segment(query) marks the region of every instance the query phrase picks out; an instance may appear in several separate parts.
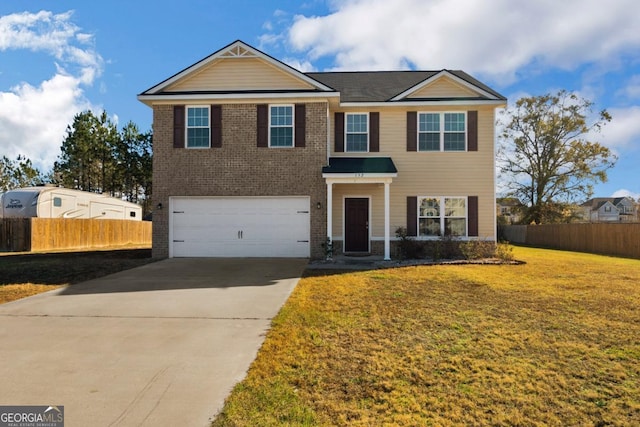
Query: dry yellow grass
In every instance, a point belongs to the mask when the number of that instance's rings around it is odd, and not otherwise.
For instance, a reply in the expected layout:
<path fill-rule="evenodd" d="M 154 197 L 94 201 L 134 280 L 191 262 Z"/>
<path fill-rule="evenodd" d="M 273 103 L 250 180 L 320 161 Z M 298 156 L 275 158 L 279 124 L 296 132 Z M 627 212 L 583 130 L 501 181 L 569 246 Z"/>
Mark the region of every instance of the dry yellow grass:
<path fill-rule="evenodd" d="M 142 265 L 146 263 L 152 262 L 151 251 L 147 249 L 116 250 L 81 252 L 37 253 L 23 253 L 19 254 L 3 253 L 0 257 L 0 304 L 23 298 L 58 288 Z"/>
<path fill-rule="evenodd" d="M 305 277 L 276 319 L 246 379 L 233 392 L 213 426 L 342 425 L 446 426 L 451 425 L 604 425 L 633 426 L 640 423 L 640 261 L 549 250 L 516 248 L 515 256 L 528 264 L 515 266 L 427 266 Z"/>
<path fill-rule="evenodd" d="M 52 290 L 60 287 L 60 285 L 42 285 L 27 283 L 19 284 L 5 285 L 0 287 L 0 304 L 9 302 L 34 295 Z"/>

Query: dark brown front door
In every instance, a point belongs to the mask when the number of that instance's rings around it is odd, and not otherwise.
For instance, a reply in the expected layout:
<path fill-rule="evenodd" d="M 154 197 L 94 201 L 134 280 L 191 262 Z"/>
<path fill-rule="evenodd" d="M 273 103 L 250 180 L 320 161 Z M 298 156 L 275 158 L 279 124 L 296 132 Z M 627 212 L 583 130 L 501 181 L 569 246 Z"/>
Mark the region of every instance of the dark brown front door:
<path fill-rule="evenodd" d="M 345 203 L 345 252 L 369 252 L 369 199 L 365 198 L 346 198 Z"/>

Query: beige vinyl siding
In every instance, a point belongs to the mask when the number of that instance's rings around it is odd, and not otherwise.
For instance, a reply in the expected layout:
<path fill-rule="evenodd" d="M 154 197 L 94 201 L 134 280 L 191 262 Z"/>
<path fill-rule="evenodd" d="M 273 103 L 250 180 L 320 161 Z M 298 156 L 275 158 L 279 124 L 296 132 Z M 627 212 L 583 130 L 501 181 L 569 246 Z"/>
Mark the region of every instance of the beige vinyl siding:
<path fill-rule="evenodd" d="M 215 91 L 222 90 L 226 91 L 233 90 L 282 90 L 286 89 L 297 90 L 314 89 L 311 85 L 281 70 L 259 58 L 222 58 L 214 61 L 196 73 L 167 87 L 166 91 Z"/>
<path fill-rule="evenodd" d="M 445 77 L 443 77 L 436 80 L 436 81 L 421 88 L 417 91 L 406 97 L 409 98 L 454 98 L 458 97 L 462 98 L 469 97 L 478 97 L 477 93 Z"/>
<path fill-rule="evenodd" d="M 333 186 L 333 216 L 334 220 L 333 227 L 333 234 L 334 238 L 342 239 L 344 232 L 344 198 L 370 198 L 369 212 L 370 216 L 370 231 L 372 238 L 384 236 L 384 190 L 382 185 L 374 184 L 337 184 Z"/>
<path fill-rule="evenodd" d="M 391 157 L 398 171 L 397 175 L 390 186 L 390 230 L 393 238 L 396 228 L 406 226 L 406 196 L 479 196 L 479 238 L 493 237 L 495 228 L 494 157 L 494 123 L 495 119 L 493 106 L 486 107 L 482 106 L 452 107 L 443 106 L 442 108 L 422 108 L 417 111 L 459 111 L 478 110 L 478 152 L 406 152 L 406 114 L 409 109 L 381 108 L 373 111 L 380 111 L 380 153 L 358 153 L 357 156 Z M 333 185 L 334 223 L 334 236 L 342 236 L 342 199 L 345 194 L 368 195 L 372 196 L 372 238 L 382 238 L 384 234 L 384 185 L 350 185 Z M 334 135 L 331 135 L 331 155 L 350 157 L 355 153 L 334 153 Z M 329 119 L 334 120 L 333 113 Z"/>

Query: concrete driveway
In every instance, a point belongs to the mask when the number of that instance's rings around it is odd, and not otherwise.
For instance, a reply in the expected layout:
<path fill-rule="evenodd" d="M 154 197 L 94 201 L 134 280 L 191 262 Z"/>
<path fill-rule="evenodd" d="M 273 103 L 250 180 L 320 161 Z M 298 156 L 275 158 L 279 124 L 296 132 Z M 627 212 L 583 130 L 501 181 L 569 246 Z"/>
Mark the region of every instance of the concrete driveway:
<path fill-rule="evenodd" d="M 200 259 L 168 259 L 102 278 L 6 304 L 0 306 L 0 405 L 64 405 L 66 426 L 205 426 L 222 407 L 224 400 L 234 385 L 244 377 L 262 342 L 271 322 L 296 285 L 308 261 L 301 259 Z"/>

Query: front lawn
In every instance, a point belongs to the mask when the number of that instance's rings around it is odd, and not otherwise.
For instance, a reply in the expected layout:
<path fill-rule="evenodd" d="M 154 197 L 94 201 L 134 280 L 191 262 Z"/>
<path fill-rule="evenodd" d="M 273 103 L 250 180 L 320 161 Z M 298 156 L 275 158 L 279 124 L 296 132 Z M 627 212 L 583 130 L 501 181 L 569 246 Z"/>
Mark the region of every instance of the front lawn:
<path fill-rule="evenodd" d="M 386 425 L 411 426 L 483 425 L 526 426 L 569 425 L 640 425 L 640 261 L 532 248 L 514 248 L 515 257 L 528 263 L 524 265 L 484 266 L 423 266 L 361 272 L 317 272 L 303 278 L 278 316 L 245 380 L 237 385 L 213 426 Z"/>
<path fill-rule="evenodd" d="M 153 261 L 150 249 L 130 249 L 126 250 L 114 250 L 79 252 L 39 253 L 16 254 L 12 253 L 1 253 L 0 258 L 0 304 L 8 302 L 55 289 L 63 286 L 70 285 L 146 264 Z"/>

